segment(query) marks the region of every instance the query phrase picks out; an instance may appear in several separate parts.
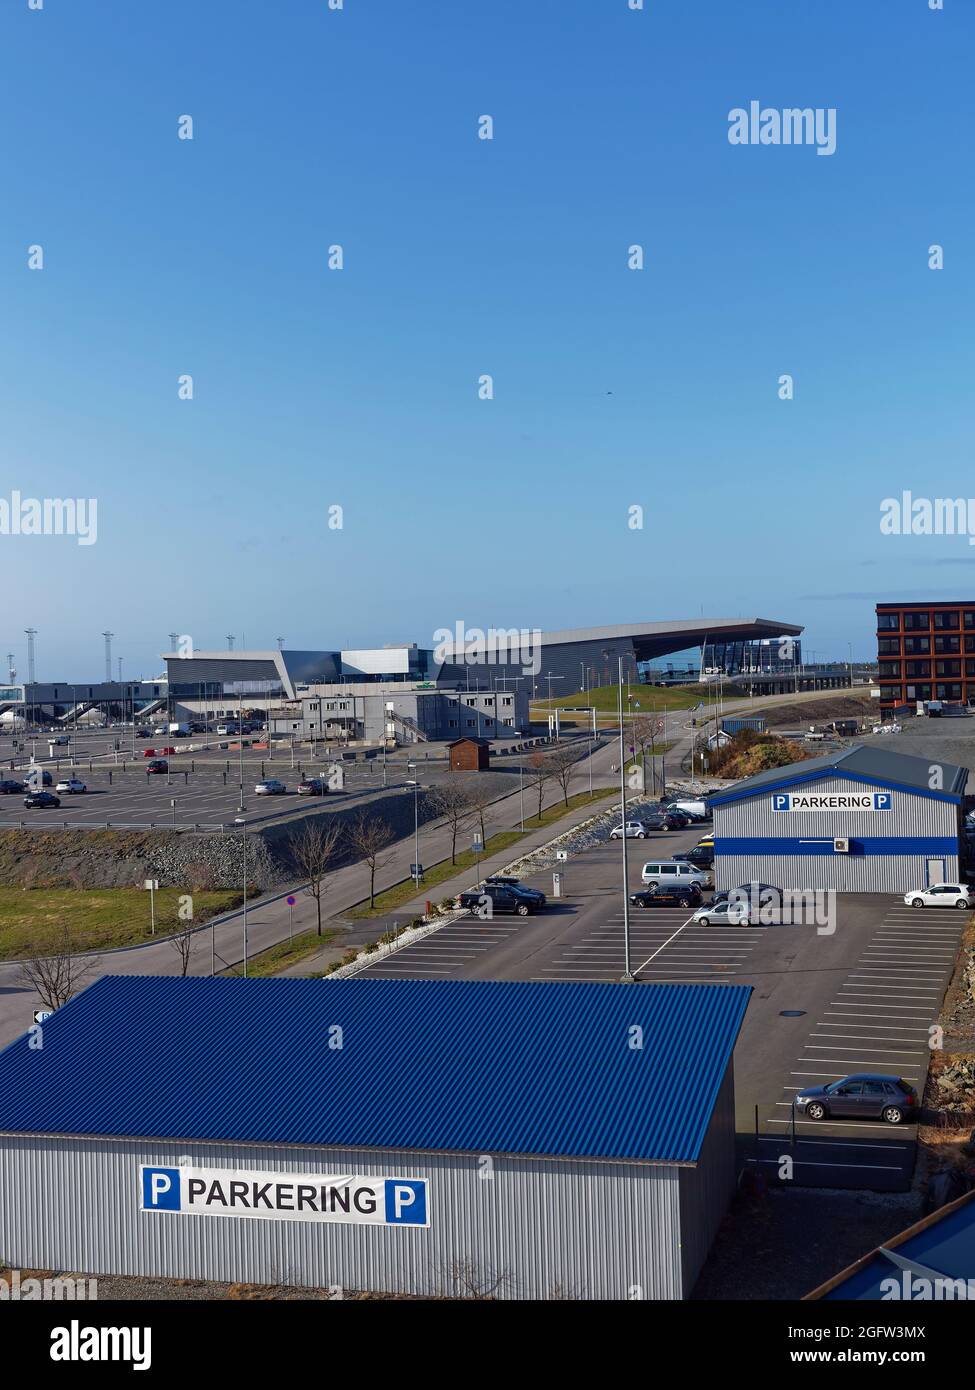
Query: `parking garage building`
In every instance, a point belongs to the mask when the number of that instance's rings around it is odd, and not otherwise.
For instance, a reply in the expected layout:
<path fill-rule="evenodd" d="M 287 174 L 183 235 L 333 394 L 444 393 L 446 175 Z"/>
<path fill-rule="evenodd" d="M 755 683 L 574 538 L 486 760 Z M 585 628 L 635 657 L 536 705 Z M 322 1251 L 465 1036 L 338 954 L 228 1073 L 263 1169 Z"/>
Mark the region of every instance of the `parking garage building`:
<path fill-rule="evenodd" d="M 845 892 L 904 892 L 937 883 L 957 881 L 959 875 L 963 801 L 968 769 L 875 747 L 859 746 L 762 772 L 741 781 L 712 797 L 714 820 L 715 881 L 717 889 L 732 889 L 753 881 L 794 889 L 821 889 Z"/>
<path fill-rule="evenodd" d="M 27 1035 L 0 1053 L 0 1255 L 11 1267 L 302 1286 L 459 1297 L 673 1299 L 689 1296 L 735 1187 L 733 1051 L 751 991 L 745 986 L 398 980 L 235 980 L 215 978 L 104 977 L 42 1022 L 42 1043 Z"/>

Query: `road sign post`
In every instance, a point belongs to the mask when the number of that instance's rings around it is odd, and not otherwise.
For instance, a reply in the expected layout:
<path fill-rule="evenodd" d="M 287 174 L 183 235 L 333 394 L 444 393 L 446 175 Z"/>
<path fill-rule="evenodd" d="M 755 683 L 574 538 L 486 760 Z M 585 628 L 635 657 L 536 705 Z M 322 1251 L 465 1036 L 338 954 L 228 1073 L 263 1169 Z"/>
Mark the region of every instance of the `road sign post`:
<path fill-rule="evenodd" d="M 294 896 L 289 895 L 286 900 L 289 910 L 289 944 L 293 944 L 293 910 L 296 900 Z"/>
<path fill-rule="evenodd" d="M 149 891 L 150 897 L 151 927 L 151 934 L 154 934 L 154 893 L 159 888 L 159 884 L 158 880 L 150 879 L 144 880 L 144 889 Z"/>

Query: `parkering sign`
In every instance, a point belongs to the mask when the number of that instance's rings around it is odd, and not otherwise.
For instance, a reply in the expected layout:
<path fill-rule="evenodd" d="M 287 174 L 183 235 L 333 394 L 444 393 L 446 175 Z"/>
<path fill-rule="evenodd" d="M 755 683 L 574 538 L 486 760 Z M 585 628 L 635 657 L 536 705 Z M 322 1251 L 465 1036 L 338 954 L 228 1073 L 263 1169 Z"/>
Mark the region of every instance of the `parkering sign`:
<path fill-rule="evenodd" d="M 893 794 L 889 792 L 845 793 L 825 793 L 804 792 L 800 793 L 772 793 L 772 810 L 776 812 L 815 811 L 888 811 L 892 809 Z"/>
<path fill-rule="evenodd" d="M 426 1179 L 338 1176 L 179 1167 L 140 1166 L 141 1210 L 149 1212 L 362 1224 L 378 1226 L 429 1226 Z"/>

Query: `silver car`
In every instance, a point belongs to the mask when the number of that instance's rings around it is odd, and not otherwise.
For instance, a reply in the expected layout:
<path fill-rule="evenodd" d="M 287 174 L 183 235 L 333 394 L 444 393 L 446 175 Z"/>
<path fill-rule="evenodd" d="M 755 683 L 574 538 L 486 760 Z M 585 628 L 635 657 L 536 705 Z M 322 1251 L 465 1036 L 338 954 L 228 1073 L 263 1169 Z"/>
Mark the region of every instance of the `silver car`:
<path fill-rule="evenodd" d="M 255 795 L 271 795 L 284 794 L 287 790 L 286 785 L 276 779 L 271 778 L 258 783 L 255 788 Z"/>

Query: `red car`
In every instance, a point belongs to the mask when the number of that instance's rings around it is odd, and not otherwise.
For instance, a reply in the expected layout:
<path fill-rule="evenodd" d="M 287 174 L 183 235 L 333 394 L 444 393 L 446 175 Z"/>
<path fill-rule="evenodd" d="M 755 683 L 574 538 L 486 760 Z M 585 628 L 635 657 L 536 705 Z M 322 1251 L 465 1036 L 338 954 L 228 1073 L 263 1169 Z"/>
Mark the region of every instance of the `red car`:
<path fill-rule="evenodd" d="M 147 765 L 147 774 L 159 774 L 168 772 L 168 761 L 163 758 L 155 758 Z"/>
<path fill-rule="evenodd" d="M 165 747 L 159 750 L 160 754 L 164 756 L 173 755 L 176 753 L 175 747 L 169 746 L 170 747 Z"/>
<path fill-rule="evenodd" d="M 144 750 L 143 755 L 144 758 L 152 758 L 156 756 L 156 750 L 153 748 L 148 748 Z"/>

